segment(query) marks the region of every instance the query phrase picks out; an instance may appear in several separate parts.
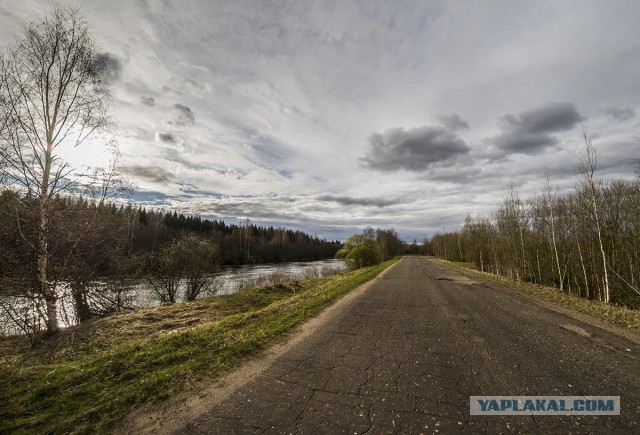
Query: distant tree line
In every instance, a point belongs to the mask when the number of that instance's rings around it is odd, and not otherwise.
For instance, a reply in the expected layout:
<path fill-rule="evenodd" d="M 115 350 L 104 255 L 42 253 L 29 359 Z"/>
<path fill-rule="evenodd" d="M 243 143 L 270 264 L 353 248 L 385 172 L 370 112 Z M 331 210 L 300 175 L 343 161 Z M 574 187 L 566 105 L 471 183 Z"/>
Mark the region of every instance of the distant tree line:
<path fill-rule="evenodd" d="M 50 270 L 53 280 L 68 279 L 69 269 L 77 269 L 82 276 L 106 277 L 125 274 L 129 274 L 142 254 L 155 251 L 188 234 L 208 241 L 219 248 L 220 264 L 232 265 L 290 261 L 311 261 L 333 257 L 343 244 L 338 241 L 330 241 L 309 235 L 301 231 L 270 226 L 266 227 L 256 225 L 247 220 L 229 224 L 221 220 L 205 219 L 199 216 L 180 214 L 174 211 L 152 210 L 130 204 L 118 205 L 112 202 L 94 202 L 79 196 L 60 196 L 51 200 L 50 253 Z M 32 272 L 34 248 L 37 231 L 36 213 L 37 201 L 20 195 L 9 189 L 0 190 L 0 267 L 0 276 L 16 273 Z M 57 276 L 64 269 L 66 276 Z"/>
<path fill-rule="evenodd" d="M 343 258 L 349 270 L 355 270 L 364 267 L 376 265 L 402 254 L 420 254 L 420 248 L 415 240 L 412 244 L 408 244 L 400 239 L 397 233 L 394 229 L 380 229 L 374 230 L 373 227 L 367 227 L 362 234 L 357 234 L 353 235 L 347 239 L 342 247 L 336 254 L 336 258 Z"/>
<path fill-rule="evenodd" d="M 449 260 L 471 263 L 480 270 L 538 284 L 556 286 L 560 291 L 585 298 L 640 308 L 640 191 L 640 171 L 634 180 L 615 180 L 606 183 L 596 176 L 597 154 L 589 136 L 585 133 L 585 149 L 581 154 L 581 162 L 577 169 L 579 181 L 573 191 L 560 194 L 553 186 L 548 176 L 540 195 L 523 200 L 514 186 L 509 187 L 504 201 L 491 217 L 467 217 L 461 230 L 436 234 L 426 245 L 430 254 Z"/>
<path fill-rule="evenodd" d="M 205 276 L 220 269 L 220 265 L 293 261 L 308 261 L 332 258 L 342 245 L 339 241 L 329 241 L 290 229 L 258 226 L 245 219 L 236 224 L 162 210 L 150 210 L 129 204 L 120 205 L 107 201 L 93 201 L 81 196 L 66 195 L 50 198 L 49 206 L 47 276 L 51 287 L 59 290 L 62 284 L 70 287 L 70 300 L 75 316 L 73 323 L 110 312 L 128 308 L 132 303 L 121 290 L 95 287 L 97 281 L 106 280 L 122 288 L 133 278 L 147 278 L 161 301 L 175 302 L 178 285 L 187 282 L 186 298 L 191 301 L 204 292 L 209 284 Z M 8 187 L 0 188 L 0 297 L 0 304 L 6 303 L 5 296 L 15 296 L 28 302 L 30 316 L 35 309 L 46 320 L 46 307 L 38 288 L 38 198 L 21 195 Z M 25 316 L 14 312 L 15 317 Z"/>

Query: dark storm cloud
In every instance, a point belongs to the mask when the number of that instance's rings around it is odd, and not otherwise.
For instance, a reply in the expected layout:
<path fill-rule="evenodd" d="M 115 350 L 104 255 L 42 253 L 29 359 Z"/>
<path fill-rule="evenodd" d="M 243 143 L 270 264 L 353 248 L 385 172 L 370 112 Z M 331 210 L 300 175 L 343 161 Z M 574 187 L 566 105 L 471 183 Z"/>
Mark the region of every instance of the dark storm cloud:
<path fill-rule="evenodd" d="M 450 114 L 444 114 L 438 115 L 434 117 L 441 125 L 452 131 L 468 130 L 470 127 L 467 121 L 462 118 L 458 115 L 454 113 Z"/>
<path fill-rule="evenodd" d="M 608 116 L 610 120 L 620 122 L 628 121 L 635 118 L 635 109 L 628 107 L 624 108 L 611 107 L 601 110 Z"/>
<path fill-rule="evenodd" d="M 173 180 L 173 174 L 158 166 L 153 166 L 131 165 L 123 168 L 123 171 L 131 176 L 141 178 L 147 181 L 155 183 L 165 183 L 169 182 Z"/>
<path fill-rule="evenodd" d="M 195 121 L 195 117 L 193 112 L 190 107 L 181 104 L 175 103 L 173 107 L 176 113 L 177 117 L 174 122 L 178 125 L 192 125 Z"/>
<path fill-rule="evenodd" d="M 389 200 L 372 198 L 356 198 L 345 196 L 341 196 L 324 195 L 317 197 L 318 200 L 326 202 L 332 202 L 336 203 L 340 205 L 349 206 L 355 205 L 360 206 L 371 206 L 375 207 L 382 208 L 392 205 L 397 204 L 397 201 L 393 200 Z"/>
<path fill-rule="evenodd" d="M 492 137 L 489 141 L 502 150 L 512 153 L 535 154 L 555 144 L 559 141 L 553 134 L 570 130 L 576 126 L 582 119 L 575 105 L 571 103 L 558 103 L 554 102 L 538 108 L 514 114 L 507 114 L 499 118 L 498 125 L 501 131 L 499 135 Z"/>
<path fill-rule="evenodd" d="M 146 105 L 150 107 L 156 106 L 155 105 L 155 99 L 152 97 L 143 97 L 145 96 L 141 97 L 141 102 Z"/>
<path fill-rule="evenodd" d="M 96 56 L 95 61 L 104 79 L 109 82 L 114 82 L 120 79 L 122 69 L 122 65 L 119 59 L 111 53 L 106 52 L 104 53 L 98 53 Z"/>
<path fill-rule="evenodd" d="M 156 135 L 157 139 L 165 143 L 170 144 L 176 144 L 179 142 L 179 138 L 173 134 L 172 133 L 164 132 L 156 132 Z"/>
<path fill-rule="evenodd" d="M 438 163 L 452 162 L 459 156 L 469 153 L 470 148 L 463 139 L 453 132 L 445 128 L 437 126 L 427 126 L 406 130 L 402 128 L 394 128 L 381 133 L 374 133 L 368 138 L 369 142 L 368 147 L 362 160 L 365 167 L 381 171 L 395 171 L 399 170 L 422 171 Z"/>

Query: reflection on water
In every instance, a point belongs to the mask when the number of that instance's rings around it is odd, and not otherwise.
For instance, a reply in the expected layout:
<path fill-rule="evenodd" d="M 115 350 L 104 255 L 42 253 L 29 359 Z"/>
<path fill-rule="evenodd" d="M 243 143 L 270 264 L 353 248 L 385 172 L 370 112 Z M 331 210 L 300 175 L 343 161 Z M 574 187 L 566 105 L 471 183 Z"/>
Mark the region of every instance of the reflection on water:
<path fill-rule="evenodd" d="M 225 266 L 219 273 L 213 274 L 209 291 L 202 294 L 199 298 L 232 294 L 243 290 L 285 281 L 323 276 L 346 270 L 346 266 L 342 260 L 331 259 L 311 262 L 295 262 L 257 265 Z M 94 291 L 89 293 L 88 302 L 94 309 L 105 312 L 144 308 L 159 305 L 160 301 L 147 281 L 142 280 L 128 284 L 108 282 L 94 283 Z M 12 306 L 13 316 L 5 309 L 0 309 L 0 334 L 8 334 L 25 333 L 16 325 L 15 313 L 23 313 L 25 318 L 29 316 L 29 311 L 42 310 L 41 302 L 14 297 L 12 301 L 5 299 L 3 304 Z M 77 323 L 77 319 L 70 287 L 59 283 L 59 321 L 61 326 L 70 326 Z M 181 287 L 177 300 L 184 300 L 184 286 Z M 33 322 L 35 312 L 30 314 Z"/>
<path fill-rule="evenodd" d="M 326 275 L 327 272 L 344 271 L 346 268 L 344 261 L 332 259 L 312 262 L 295 262 L 274 264 L 256 265 L 247 265 L 231 267 L 226 267 L 218 274 L 214 277 L 214 286 L 217 290 L 218 295 L 234 293 L 244 289 L 254 287 L 254 284 L 261 284 L 260 280 L 270 276 L 282 276 L 286 277 L 290 280 L 300 279 L 306 277 L 317 277 Z"/>

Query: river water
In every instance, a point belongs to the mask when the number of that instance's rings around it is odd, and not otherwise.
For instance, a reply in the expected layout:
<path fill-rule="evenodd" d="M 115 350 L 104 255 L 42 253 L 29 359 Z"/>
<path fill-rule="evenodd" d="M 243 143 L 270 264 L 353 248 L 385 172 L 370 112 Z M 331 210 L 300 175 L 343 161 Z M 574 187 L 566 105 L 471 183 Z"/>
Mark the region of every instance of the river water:
<path fill-rule="evenodd" d="M 345 271 L 346 267 L 343 260 L 331 259 L 309 262 L 296 262 L 256 265 L 230 266 L 224 267 L 220 273 L 214 278 L 214 286 L 217 290 L 217 295 L 226 294 L 231 294 L 250 287 L 254 287 L 263 283 L 260 281 L 266 281 L 266 284 L 270 284 L 270 276 L 275 281 L 282 279 L 293 280 L 308 277 L 318 277 Z"/>
<path fill-rule="evenodd" d="M 343 260 L 332 259 L 309 262 L 295 262 L 233 266 L 224 266 L 219 273 L 213 274 L 210 291 L 203 294 L 199 298 L 232 294 L 243 290 L 275 284 L 282 282 L 312 277 L 319 277 L 346 271 L 346 266 Z M 154 293 L 148 282 L 142 281 L 135 286 L 137 297 L 137 304 L 141 307 L 153 306 L 159 304 L 158 296 Z M 184 288 L 177 299 L 184 300 Z"/>
<path fill-rule="evenodd" d="M 296 262 L 234 266 L 224 266 L 220 272 L 212 275 L 210 289 L 199 296 L 201 298 L 231 294 L 247 289 L 299 279 L 324 276 L 345 271 L 346 267 L 343 260 L 330 259 L 310 262 Z M 89 293 L 88 302 L 94 309 L 115 310 L 138 309 L 160 305 L 160 299 L 146 279 L 124 283 L 102 282 L 94 284 L 95 291 Z M 10 304 L 6 299 L 0 306 L 0 334 L 8 334 L 25 333 L 24 328 L 17 325 L 15 318 L 22 319 L 33 326 L 34 316 L 27 314 L 38 309 L 33 301 L 15 298 Z M 64 327 L 77 324 L 73 302 L 68 288 L 59 284 L 59 323 Z M 176 299 L 180 301 L 184 301 L 184 286 L 182 284 Z"/>

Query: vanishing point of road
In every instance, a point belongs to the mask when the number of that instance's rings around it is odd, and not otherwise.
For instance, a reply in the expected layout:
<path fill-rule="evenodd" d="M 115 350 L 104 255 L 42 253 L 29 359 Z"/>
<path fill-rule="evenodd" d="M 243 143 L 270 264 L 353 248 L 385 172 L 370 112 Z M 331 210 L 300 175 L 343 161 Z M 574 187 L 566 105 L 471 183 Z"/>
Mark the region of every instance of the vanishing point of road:
<path fill-rule="evenodd" d="M 640 434 L 640 342 L 632 336 L 625 338 L 611 328 L 602 329 L 534 302 L 529 298 L 472 275 L 464 274 L 423 258 L 405 257 L 353 297 L 339 301 L 309 334 L 274 357 L 267 367 L 232 391 L 222 400 L 183 420 L 177 414 L 169 432 L 177 433 L 305 433 L 309 434 L 370 433 L 587 433 Z M 621 416 L 470 416 L 469 399 L 471 395 L 621 396 Z"/>

